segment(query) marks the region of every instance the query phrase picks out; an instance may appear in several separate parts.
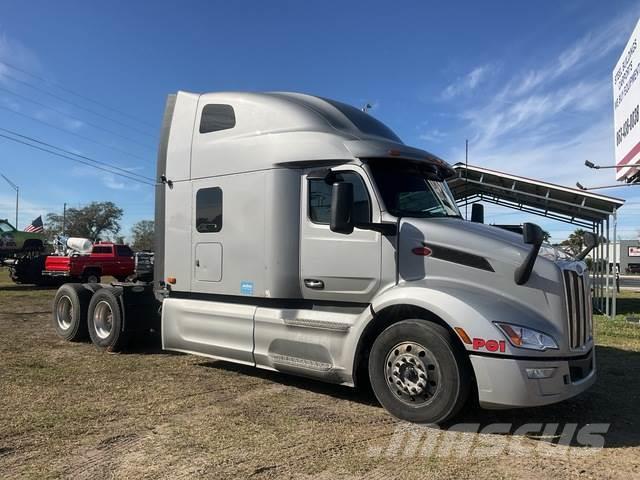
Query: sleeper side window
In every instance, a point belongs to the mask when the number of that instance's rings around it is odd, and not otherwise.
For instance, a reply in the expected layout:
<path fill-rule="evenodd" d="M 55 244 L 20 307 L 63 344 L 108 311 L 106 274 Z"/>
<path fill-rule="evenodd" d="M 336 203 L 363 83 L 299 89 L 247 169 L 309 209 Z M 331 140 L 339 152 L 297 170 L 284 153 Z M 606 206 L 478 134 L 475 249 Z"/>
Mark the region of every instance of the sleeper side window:
<path fill-rule="evenodd" d="M 324 224 L 330 224 L 332 186 L 323 180 L 309 180 L 308 196 L 309 194 L 309 218 L 313 223 Z M 337 180 L 347 182 L 353 184 L 354 196 L 353 215 L 353 219 L 356 224 L 361 223 L 367 223 L 371 222 L 371 204 L 368 192 L 363 180 L 356 172 L 341 172 L 337 174 Z"/>
<path fill-rule="evenodd" d="M 196 230 L 201 233 L 210 233 L 219 232 L 222 227 L 222 190 L 218 187 L 204 188 L 197 191 L 196 196 Z"/>
<path fill-rule="evenodd" d="M 209 104 L 203 108 L 199 130 L 201 134 L 219 131 L 229 129 L 235 127 L 236 121 L 234 109 L 231 105 L 221 104 Z"/>

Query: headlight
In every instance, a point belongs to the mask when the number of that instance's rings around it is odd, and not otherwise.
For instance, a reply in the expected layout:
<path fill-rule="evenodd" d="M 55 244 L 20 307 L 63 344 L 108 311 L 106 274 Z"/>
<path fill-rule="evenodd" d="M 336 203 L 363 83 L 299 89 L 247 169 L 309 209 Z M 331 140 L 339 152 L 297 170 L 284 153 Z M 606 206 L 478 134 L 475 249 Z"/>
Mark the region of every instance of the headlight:
<path fill-rule="evenodd" d="M 552 337 L 544 333 L 517 325 L 515 325 L 504 323 L 496 323 L 496 325 L 502 332 L 513 346 L 520 348 L 542 351 L 549 349 L 559 349 L 558 345 Z"/>

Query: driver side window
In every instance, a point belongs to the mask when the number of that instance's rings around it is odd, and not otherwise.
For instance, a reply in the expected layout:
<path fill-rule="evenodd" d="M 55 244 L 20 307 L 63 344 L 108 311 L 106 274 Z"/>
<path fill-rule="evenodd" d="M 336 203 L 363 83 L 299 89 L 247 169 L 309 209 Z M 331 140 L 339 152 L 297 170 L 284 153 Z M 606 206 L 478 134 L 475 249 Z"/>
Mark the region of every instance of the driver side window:
<path fill-rule="evenodd" d="M 309 180 L 308 197 L 309 217 L 312 222 L 318 224 L 330 224 L 330 219 L 331 205 L 332 185 L 327 183 L 323 180 Z M 356 224 L 361 223 L 367 223 L 371 222 L 371 204 L 368 192 L 363 180 L 356 172 L 341 172 L 336 175 L 338 180 L 350 183 L 353 185 L 354 194 L 353 219 Z"/>

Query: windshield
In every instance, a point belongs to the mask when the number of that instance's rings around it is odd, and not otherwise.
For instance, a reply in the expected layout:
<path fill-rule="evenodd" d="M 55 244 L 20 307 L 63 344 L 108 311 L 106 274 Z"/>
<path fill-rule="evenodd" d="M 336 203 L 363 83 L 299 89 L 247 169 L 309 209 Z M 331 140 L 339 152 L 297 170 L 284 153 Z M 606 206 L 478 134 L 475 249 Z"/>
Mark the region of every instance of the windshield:
<path fill-rule="evenodd" d="M 12 232 L 13 230 L 11 226 L 6 223 L 2 222 L 0 222 L 0 232 Z"/>
<path fill-rule="evenodd" d="M 386 159 L 380 162 L 376 161 L 368 162 L 375 180 L 388 212 L 399 217 L 414 217 L 421 218 L 444 217 L 462 217 L 446 182 L 439 177 L 435 167 L 428 164 L 420 164 L 413 162 L 404 162 Z"/>

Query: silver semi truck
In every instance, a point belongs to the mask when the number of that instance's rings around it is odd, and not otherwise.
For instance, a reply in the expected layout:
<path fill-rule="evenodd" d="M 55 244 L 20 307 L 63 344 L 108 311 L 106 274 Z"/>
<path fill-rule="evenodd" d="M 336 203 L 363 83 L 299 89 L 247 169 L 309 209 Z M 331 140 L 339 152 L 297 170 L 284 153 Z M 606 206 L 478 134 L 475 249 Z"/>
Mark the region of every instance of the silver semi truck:
<path fill-rule="evenodd" d="M 586 390 L 596 379 L 590 290 L 585 263 L 543 245 L 541 228 L 525 223 L 523 235 L 463 219 L 446 183 L 455 173 L 445 161 L 423 150 L 406 146 L 387 126 L 354 107 L 324 98 L 294 93 L 222 93 L 196 94 L 180 92 L 167 98 L 157 165 L 155 282 L 117 283 L 109 285 L 64 285 L 56 295 L 53 317 L 58 334 L 71 341 L 89 337 L 102 349 L 121 350 L 134 331 L 144 329 L 158 317 L 163 348 L 351 386 L 369 383 L 381 404 L 395 417 L 413 422 L 440 423 L 454 416 L 472 395 L 486 408 L 530 407 L 561 401 Z"/>

